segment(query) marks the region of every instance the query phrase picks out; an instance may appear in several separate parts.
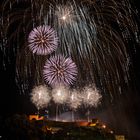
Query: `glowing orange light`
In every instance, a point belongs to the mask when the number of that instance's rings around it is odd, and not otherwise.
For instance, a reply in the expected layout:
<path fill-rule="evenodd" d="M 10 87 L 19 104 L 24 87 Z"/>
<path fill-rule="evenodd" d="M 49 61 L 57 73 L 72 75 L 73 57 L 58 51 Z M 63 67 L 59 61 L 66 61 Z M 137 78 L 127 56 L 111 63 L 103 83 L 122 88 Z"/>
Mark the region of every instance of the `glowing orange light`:
<path fill-rule="evenodd" d="M 103 128 L 106 128 L 106 125 L 102 125 Z"/>

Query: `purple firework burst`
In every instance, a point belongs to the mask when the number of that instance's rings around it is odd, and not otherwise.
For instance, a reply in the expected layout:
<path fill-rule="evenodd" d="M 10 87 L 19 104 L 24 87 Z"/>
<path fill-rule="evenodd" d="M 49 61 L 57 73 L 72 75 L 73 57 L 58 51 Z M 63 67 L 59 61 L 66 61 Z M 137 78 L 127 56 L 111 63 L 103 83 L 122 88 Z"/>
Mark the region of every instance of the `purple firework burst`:
<path fill-rule="evenodd" d="M 55 30 L 49 26 L 43 25 L 44 26 L 39 26 L 33 29 L 30 33 L 28 39 L 29 47 L 32 52 L 37 54 L 40 55 L 46 55 L 51 53 L 56 50 L 56 49 L 58 45 L 58 39 L 57 34 Z"/>
<path fill-rule="evenodd" d="M 72 58 L 67 58 L 61 55 L 57 55 L 59 56 L 54 56 L 50 57 L 50 59 L 46 61 L 43 72 L 44 77 L 45 81 L 53 87 L 60 85 L 66 85 L 64 86 L 72 85 L 73 83 L 76 79 L 77 73 L 78 73 L 76 64 L 70 59 Z"/>

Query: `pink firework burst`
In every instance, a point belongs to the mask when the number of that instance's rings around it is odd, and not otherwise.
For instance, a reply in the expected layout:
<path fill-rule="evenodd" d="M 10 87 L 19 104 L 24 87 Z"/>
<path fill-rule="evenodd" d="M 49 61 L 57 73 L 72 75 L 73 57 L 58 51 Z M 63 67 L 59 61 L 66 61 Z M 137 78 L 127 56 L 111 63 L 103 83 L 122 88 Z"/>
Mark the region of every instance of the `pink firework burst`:
<path fill-rule="evenodd" d="M 30 33 L 28 39 L 28 45 L 30 49 L 32 52 L 37 54 L 38 55 L 46 55 L 51 53 L 56 50 L 56 49 L 58 46 L 58 39 L 57 34 L 55 30 L 49 26 L 45 25 L 41 26 L 39 26 L 33 29 Z"/>
<path fill-rule="evenodd" d="M 76 79 L 77 73 L 78 73 L 76 64 L 73 62 L 71 58 L 67 58 L 61 55 L 57 55 L 59 56 L 54 56 L 50 57 L 50 59 L 46 61 L 43 72 L 44 78 L 47 83 L 53 87 L 60 85 L 66 85 L 64 86 L 72 85 L 73 83 Z"/>

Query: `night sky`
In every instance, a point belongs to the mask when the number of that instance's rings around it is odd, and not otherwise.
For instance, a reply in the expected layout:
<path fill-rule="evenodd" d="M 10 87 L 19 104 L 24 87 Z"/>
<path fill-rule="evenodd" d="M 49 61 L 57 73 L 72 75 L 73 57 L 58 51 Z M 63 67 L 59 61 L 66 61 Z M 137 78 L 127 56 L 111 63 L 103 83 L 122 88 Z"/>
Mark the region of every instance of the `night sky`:
<path fill-rule="evenodd" d="M 125 94 L 120 96 L 122 97 L 117 100 L 116 98 L 113 103 L 109 105 L 106 105 L 106 107 L 101 107 L 96 115 L 98 117 L 107 123 L 118 132 L 121 133 L 126 133 L 140 138 L 139 134 L 140 130 L 140 109 L 139 105 L 140 101 L 140 54 L 140 47 L 138 43 L 136 46 L 136 51 L 132 50 L 131 57 L 132 57 L 133 67 L 131 68 L 131 72 L 130 74 L 132 78 L 131 86 L 130 90 L 127 90 Z M 11 60 L 9 64 L 8 59 L 7 59 L 3 57 L 3 52 L 0 48 L 0 79 L 1 83 L 0 102 L 0 108 L 1 116 L 8 116 L 12 115 L 16 113 L 23 114 L 27 114 L 34 113 L 36 110 L 35 106 L 30 102 L 30 99 L 28 94 L 19 94 L 18 88 L 15 81 L 15 74 L 16 56 L 10 56 Z M 135 0 L 135 4 L 138 9 L 140 9 L 140 7 L 139 0 Z M 4 58 L 6 60 L 4 63 L 5 65 L 5 69 L 3 65 Z M 2 38 L 0 38 L 1 42 Z M 121 128 L 118 127 L 120 126 Z"/>

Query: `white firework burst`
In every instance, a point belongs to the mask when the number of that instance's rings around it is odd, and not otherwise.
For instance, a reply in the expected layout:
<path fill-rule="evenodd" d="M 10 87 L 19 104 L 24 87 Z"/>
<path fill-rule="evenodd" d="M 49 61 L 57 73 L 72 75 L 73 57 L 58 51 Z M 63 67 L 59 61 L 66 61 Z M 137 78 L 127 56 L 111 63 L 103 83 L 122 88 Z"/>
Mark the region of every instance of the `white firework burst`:
<path fill-rule="evenodd" d="M 83 104 L 86 106 L 97 107 L 101 100 L 102 96 L 99 92 L 100 91 L 95 88 L 97 87 L 90 87 L 88 86 L 84 88 L 82 96 L 83 100 Z"/>
<path fill-rule="evenodd" d="M 81 95 L 80 95 L 78 90 L 73 90 L 71 93 L 69 101 L 69 105 L 72 109 L 76 110 L 81 104 L 82 103 L 82 99 Z"/>
<path fill-rule="evenodd" d="M 61 26 L 65 27 L 70 24 L 72 23 L 70 22 L 73 22 L 76 16 L 75 12 L 74 14 L 74 9 L 72 5 L 68 4 L 66 5 L 58 5 L 56 6 L 55 15 L 58 20 L 58 25 Z"/>
<path fill-rule="evenodd" d="M 41 85 L 39 86 L 35 86 L 37 87 L 33 88 L 31 95 L 31 100 L 34 105 L 39 109 L 42 108 L 47 107 L 48 103 L 49 104 L 51 97 L 50 98 L 50 93 L 46 86 Z"/>
<path fill-rule="evenodd" d="M 57 104 L 65 104 L 68 100 L 69 96 L 69 92 L 68 88 L 67 88 L 62 85 L 58 86 L 56 86 L 52 91 L 52 95 L 53 101 Z"/>

